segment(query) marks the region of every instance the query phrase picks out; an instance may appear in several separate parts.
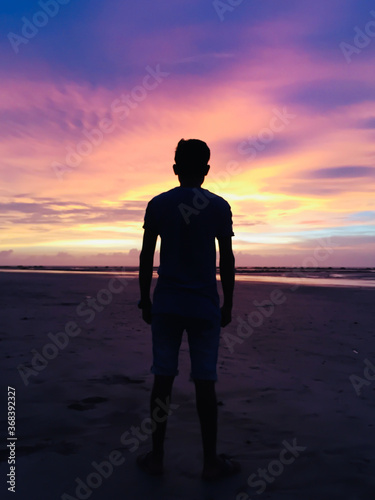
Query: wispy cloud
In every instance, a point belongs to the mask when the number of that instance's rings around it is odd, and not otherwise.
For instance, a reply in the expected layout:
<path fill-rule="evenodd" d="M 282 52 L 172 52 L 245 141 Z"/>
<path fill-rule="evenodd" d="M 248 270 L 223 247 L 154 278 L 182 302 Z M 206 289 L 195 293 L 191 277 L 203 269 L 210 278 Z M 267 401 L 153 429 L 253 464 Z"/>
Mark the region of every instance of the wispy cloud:
<path fill-rule="evenodd" d="M 341 178 L 348 179 L 367 177 L 375 177 L 375 167 L 357 166 L 338 166 L 340 167 L 321 168 L 314 171 L 308 173 L 307 176 L 312 178 L 319 179 Z"/>

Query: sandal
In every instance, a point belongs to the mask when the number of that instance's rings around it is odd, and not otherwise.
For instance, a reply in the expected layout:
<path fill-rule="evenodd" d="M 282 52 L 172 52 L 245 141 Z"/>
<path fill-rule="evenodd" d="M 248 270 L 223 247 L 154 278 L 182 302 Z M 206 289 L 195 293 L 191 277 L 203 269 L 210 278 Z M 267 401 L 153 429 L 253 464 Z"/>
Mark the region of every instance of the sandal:
<path fill-rule="evenodd" d="M 217 458 L 217 468 L 211 468 L 211 470 L 203 469 L 202 475 L 202 479 L 209 481 L 214 481 L 222 478 L 231 476 L 237 473 L 241 470 L 241 466 L 239 462 L 232 460 L 229 455 L 224 454 L 220 454 Z"/>
<path fill-rule="evenodd" d="M 139 455 L 136 460 L 139 467 L 145 472 L 150 475 L 162 475 L 164 471 L 163 468 L 163 463 L 159 462 L 154 459 L 152 451 Z"/>

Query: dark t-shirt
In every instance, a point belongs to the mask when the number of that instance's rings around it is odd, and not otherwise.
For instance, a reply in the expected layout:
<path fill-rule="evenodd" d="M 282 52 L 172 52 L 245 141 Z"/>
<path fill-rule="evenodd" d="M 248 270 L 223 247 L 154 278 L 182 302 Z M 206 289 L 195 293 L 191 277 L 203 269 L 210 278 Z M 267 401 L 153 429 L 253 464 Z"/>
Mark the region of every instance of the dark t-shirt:
<path fill-rule="evenodd" d="M 174 313 L 189 316 L 210 318 L 214 315 L 220 315 L 219 302 L 216 280 L 216 257 L 215 238 L 233 236 L 231 209 L 227 201 L 205 189 L 184 187 L 180 186 L 158 195 L 149 202 L 146 210 L 143 228 L 156 232 L 161 238 L 160 263 L 158 271 L 159 278 L 153 296 L 153 313 Z"/>

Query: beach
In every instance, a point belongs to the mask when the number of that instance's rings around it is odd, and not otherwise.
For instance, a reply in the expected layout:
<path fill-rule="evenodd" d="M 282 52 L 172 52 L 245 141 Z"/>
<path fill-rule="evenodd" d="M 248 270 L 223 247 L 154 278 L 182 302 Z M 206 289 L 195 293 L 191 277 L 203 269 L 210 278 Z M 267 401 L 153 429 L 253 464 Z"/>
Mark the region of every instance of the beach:
<path fill-rule="evenodd" d="M 5 404 L 0 416 L 3 430 L 0 468 L 2 472 L 2 497 L 32 500 L 104 499 L 117 500 L 247 500 L 251 499 L 294 500 L 369 500 L 375 497 L 375 334 L 373 310 L 375 287 L 323 286 L 289 283 L 238 281 L 235 288 L 232 323 L 223 329 L 219 356 L 217 389 L 219 416 L 218 453 L 228 453 L 242 464 L 242 473 L 215 483 L 204 483 L 200 478 L 202 455 L 199 425 L 195 407 L 194 386 L 189 378 L 188 344 L 184 338 L 180 354 L 180 373 L 175 382 L 166 439 L 165 474 L 162 478 L 148 477 L 135 466 L 136 455 L 150 448 L 149 396 L 152 384 L 150 369 L 152 359 L 150 326 L 143 322 L 137 304 L 139 297 L 137 278 L 112 274 L 12 272 L 0 272 L 2 317 L 0 328 L 0 342 L 2 354 L 2 397 L 5 402 L 8 386 L 15 389 L 15 494 L 8 492 L 9 454 Z"/>

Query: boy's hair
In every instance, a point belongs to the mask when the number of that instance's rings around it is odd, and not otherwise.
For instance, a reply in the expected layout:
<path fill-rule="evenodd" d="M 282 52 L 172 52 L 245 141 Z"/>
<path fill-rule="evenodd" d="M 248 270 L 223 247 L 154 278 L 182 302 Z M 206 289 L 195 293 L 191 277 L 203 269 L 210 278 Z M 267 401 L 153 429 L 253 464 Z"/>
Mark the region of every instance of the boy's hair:
<path fill-rule="evenodd" d="M 191 139 L 187 140 L 181 139 L 178 144 L 175 153 L 175 163 L 181 168 L 184 175 L 200 175 L 202 171 L 207 165 L 210 158 L 210 150 L 206 143 L 197 139 Z"/>

